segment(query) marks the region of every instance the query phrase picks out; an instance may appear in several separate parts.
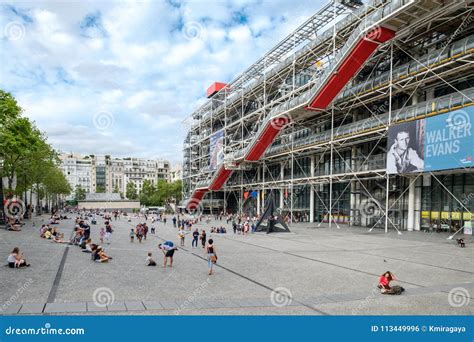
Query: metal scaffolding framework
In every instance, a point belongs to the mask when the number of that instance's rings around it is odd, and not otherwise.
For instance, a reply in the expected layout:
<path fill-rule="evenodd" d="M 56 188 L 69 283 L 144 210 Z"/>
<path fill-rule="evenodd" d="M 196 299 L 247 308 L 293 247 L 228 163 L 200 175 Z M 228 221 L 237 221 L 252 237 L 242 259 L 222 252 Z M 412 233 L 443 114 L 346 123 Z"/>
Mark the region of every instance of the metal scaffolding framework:
<path fill-rule="evenodd" d="M 229 210 L 229 202 L 235 203 L 236 210 L 260 214 L 263 208 L 265 195 L 269 190 L 279 191 L 279 209 L 294 221 L 297 213 L 310 211 L 307 220 L 339 226 L 341 222 L 356 225 L 400 229 L 397 214 L 411 190 L 426 176 L 420 174 L 410 177 L 392 177 L 386 173 L 386 143 L 388 127 L 394 124 L 426 117 L 474 104 L 474 28 L 470 24 L 474 19 L 474 1 L 400 0 L 372 0 L 362 5 L 357 1 L 331 1 L 240 75 L 206 102 L 191 115 L 192 123 L 184 143 L 183 180 L 184 198 L 201 200 L 209 190 L 211 207 Z M 210 137 L 223 131 L 225 162 L 216 169 L 210 169 Z M 366 57 L 354 53 L 361 42 L 375 45 Z M 349 194 L 350 214 L 339 215 L 338 205 Z M 378 212 L 368 220 L 360 215 L 362 204 Z M 309 191 L 309 210 L 299 207 L 300 196 L 307 196 Z M 346 80 L 341 75 L 344 67 L 356 69 Z M 258 191 L 257 197 L 243 197 L 248 190 Z M 317 98 L 324 91 L 334 96 L 327 101 L 328 95 Z M 438 181 L 439 174 L 430 174 Z M 315 202 L 320 206 L 316 214 Z"/>

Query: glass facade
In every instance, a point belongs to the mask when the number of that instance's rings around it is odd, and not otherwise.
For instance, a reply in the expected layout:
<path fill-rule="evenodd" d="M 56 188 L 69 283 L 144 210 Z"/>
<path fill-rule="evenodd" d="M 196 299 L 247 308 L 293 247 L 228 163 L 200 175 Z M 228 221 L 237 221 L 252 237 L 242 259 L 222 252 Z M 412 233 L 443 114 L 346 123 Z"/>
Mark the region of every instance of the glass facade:
<path fill-rule="evenodd" d="M 421 229 L 428 230 L 455 231 L 464 226 L 466 222 L 473 220 L 472 214 L 474 211 L 474 174 L 470 173 L 465 173 L 461 174 L 453 174 L 437 176 L 438 180 L 432 177 L 424 180 L 423 184 L 418 185 L 421 190 L 421 211 L 419 215 L 421 222 Z"/>

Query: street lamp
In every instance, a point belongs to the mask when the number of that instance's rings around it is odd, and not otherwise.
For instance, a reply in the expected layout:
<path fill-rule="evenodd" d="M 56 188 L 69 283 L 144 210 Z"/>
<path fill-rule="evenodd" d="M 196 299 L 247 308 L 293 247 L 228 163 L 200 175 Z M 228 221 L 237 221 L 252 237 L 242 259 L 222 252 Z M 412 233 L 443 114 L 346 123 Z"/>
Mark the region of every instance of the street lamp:
<path fill-rule="evenodd" d="M 6 224 L 4 210 L 4 205 L 3 186 L 3 161 L 4 160 L 0 159 L 0 202 L 1 206 L 0 213 L 0 224 L 2 225 Z"/>
<path fill-rule="evenodd" d="M 24 204 L 25 212 L 23 216 L 24 219 L 28 219 L 29 217 L 28 207 L 27 196 L 27 181 L 26 172 L 24 175 L 24 187 L 25 185 L 24 194 Z"/>

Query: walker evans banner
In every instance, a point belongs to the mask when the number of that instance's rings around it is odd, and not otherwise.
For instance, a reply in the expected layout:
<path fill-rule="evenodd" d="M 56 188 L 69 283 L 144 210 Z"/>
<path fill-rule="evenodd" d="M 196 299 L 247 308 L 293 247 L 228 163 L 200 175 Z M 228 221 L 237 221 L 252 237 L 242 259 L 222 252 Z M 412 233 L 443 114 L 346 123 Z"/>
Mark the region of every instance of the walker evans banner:
<path fill-rule="evenodd" d="M 399 174 L 415 172 L 432 171 L 470 167 L 474 166 L 473 160 L 474 150 L 474 141 L 472 125 L 474 121 L 474 105 L 458 110 L 449 112 L 445 114 L 392 126 L 388 131 L 387 174 Z"/>
<path fill-rule="evenodd" d="M 210 137 L 210 158 L 209 169 L 212 170 L 216 170 L 217 168 L 224 160 L 223 145 L 224 133 L 225 132 L 221 131 L 216 133 Z"/>

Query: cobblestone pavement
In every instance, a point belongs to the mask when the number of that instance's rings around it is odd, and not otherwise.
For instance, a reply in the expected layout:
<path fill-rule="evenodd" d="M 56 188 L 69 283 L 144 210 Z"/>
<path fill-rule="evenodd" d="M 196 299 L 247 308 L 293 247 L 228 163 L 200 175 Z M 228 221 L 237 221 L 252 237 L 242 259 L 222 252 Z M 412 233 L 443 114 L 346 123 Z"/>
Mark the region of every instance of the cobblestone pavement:
<path fill-rule="evenodd" d="M 124 218 L 112 222 L 114 229 L 112 243 L 104 245 L 106 252 L 114 259 L 105 264 L 95 263 L 79 247 L 53 243 L 39 237 L 38 230 L 45 217 L 36 217 L 25 225 L 21 232 L 0 231 L 0 250 L 5 266 L 7 256 L 14 246 L 21 247 L 31 267 L 23 269 L 12 269 L 0 265 L 0 309 L 3 314 L 155 314 L 165 315 L 190 314 L 248 315 L 281 314 L 311 315 L 450 314 L 472 314 L 474 305 L 474 249 L 469 237 L 466 248 L 460 248 L 443 233 L 402 232 L 403 234 L 343 226 L 329 228 L 325 225 L 305 223 L 291 225 L 292 233 L 235 235 L 224 221 L 209 224 L 199 223 L 196 227 L 207 230 L 215 224 L 228 227 L 228 234 L 212 234 L 219 258 L 214 276 L 207 276 L 207 265 L 202 248 L 192 248 L 190 235 L 186 236 L 185 247 L 176 251 L 173 268 L 162 268 L 162 254 L 156 247 L 162 240 L 172 240 L 178 244 L 177 231 L 169 220 L 167 224 L 156 223 L 156 234 L 149 234 L 148 239 L 141 243 L 129 241 L 129 230 L 144 219 L 134 219 L 128 223 Z M 375 288 L 380 274 L 389 269 L 406 290 L 401 296 L 383 296 Z M 73 220 L 63 220 L 58 226 L 67 238 L 73 232 Z M 145 267 L 144 261 L 150 250 L 158 263 L 158 267 Z M 103 222 L 101 218 L 98 225 L 91 225 L 93 242 L 98 242 L 98 232 Z"/>

